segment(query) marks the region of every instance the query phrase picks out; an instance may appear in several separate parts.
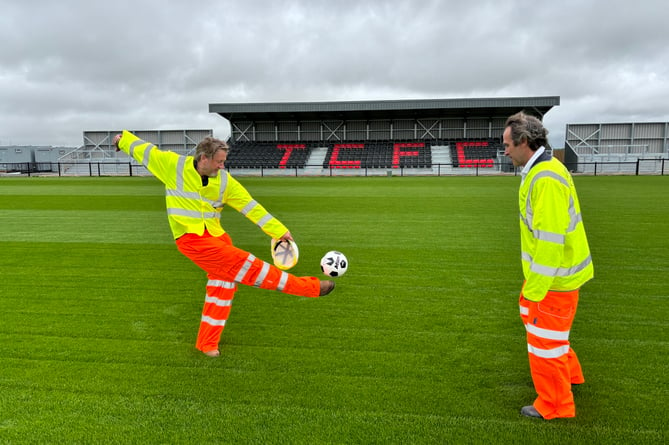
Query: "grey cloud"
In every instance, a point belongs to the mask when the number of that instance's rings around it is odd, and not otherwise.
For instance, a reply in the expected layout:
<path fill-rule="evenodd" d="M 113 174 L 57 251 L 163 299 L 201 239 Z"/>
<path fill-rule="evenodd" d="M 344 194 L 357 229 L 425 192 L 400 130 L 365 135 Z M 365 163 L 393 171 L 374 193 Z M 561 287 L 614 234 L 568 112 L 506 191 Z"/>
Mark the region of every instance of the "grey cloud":
<path fill-rule="evenodd" d="M 223 120 L 208 113 L 209 102 L 342 100 L 559 95 L 562 103 L 546 116 L 554 145 L 560 145 L 566 122 L 669 120 L 664 98 L 669 94 L 669 44 L 661 0 L 649 0 L 633 5 L 619 0 L 540 2 L 524 0 L 463 2 L 457 1 L 344 0 L 335 2 L 322 0 L 277 2 L 268 0 L 183 2 L 135 0 L 106 3 L 65 0 L 60 2 L 5 0 L 0 26 L 0 143 L 79 145 L 84 130 L 116 128 L 211 128 Z"/>

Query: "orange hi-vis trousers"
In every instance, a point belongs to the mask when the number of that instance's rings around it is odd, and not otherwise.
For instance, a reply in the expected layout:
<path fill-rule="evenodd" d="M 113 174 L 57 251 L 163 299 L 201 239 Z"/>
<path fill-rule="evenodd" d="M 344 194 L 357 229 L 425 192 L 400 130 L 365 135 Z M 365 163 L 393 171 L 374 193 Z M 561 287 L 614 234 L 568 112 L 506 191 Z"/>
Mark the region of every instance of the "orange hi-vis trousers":
<path fill-rule="evenodd" d="M 537 411 L 546 419 L 569 417 L 575 417 L 576 412 L 571 385 L 585 382 L 579 361 L 569 342 L 569 334 L 577 308 L 579 291 L 574 290 L 569 292 L 549 291 L 541 302 L 533 302 L 520 295 L 520 315 L 526 330 L 529 361 L 532 378 L 538 396 L 533 404 Z"/>
<path fill-rule="evenodd" d="M 215 238 L 205 231 L 204 235 L 186 234 L 176 240 L 177 249 L 207 273 L 208 278 L 205 300 L 196 345 L 197 349 L 206 352 L 217 349 L 220 338 L 230 313 L 232 302 L 238 283 L 282 292 L 288 294 L 306 297 L 318 297 L 320 292 L 320 280 L 315 277 L 298 277 L 283 271 L 245 251 L 232 245 L 232 241 L 227 233 Z"/>

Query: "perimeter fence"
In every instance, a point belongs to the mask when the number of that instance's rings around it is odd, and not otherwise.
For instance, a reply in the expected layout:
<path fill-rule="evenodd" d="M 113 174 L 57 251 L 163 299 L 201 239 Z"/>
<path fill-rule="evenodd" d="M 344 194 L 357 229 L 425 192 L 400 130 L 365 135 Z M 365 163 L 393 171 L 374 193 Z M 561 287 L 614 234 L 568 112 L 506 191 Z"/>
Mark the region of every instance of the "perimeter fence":
<path fill-rule="evenodd" d="M 459 166 L 451 163 L 437 163 L 425 168 L 408 167 L 380 168 L 353 167 L 347 168 L 340 166 L 323 167 L 322 165 L 306 165 L 302 167 L 292 167 L 282 168 L 270 167 L 248 168 L 227 168 L 229 172 L 237 176 L 291 176 L 295 177 L 312 176 L 473 176 L 518 175 L 521 169 L 506 162 L 492 162 L 478 165 Z M 101 162 L 0 163 L 0 175 L 41 176 L 145 176 L 151 175 L 143 165 L 133 162 Z M 575 174 L 590 175 L 664 175 L 669 173 L 669 158 L 642 158 L 626 161 L 596 161 L 573 164 L 566 163 L 567 168 Z"/>

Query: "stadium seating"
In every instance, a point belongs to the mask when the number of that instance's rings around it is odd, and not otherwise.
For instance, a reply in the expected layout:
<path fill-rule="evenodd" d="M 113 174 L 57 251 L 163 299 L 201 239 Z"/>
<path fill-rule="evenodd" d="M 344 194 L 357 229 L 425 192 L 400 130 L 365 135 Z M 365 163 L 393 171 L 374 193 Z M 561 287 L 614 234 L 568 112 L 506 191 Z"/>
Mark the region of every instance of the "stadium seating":
<path fill-rule="evenodd" d="M 430 143 L 423 141 L 400 142 L 390 141 L 358 141 L 354 142 L 329 143 L 328 152 L 323 163 L 323 168 L 429 168 L 432 164 L 431 158 Z"/>
<path fill-rule="evenodd" d="M 226 161 L 227 168 L 275 168 L 279 169 L 286 168 L 304 168 L 312 147 L 307 144 L 302 143 L 264 142 L 233 142 Z"/>
<path fill-rule="evenodd" d="M 429 168 L 433 167 L 432 146 L 450 146 L 451 156 L 450 162 L 454 168 L 493 168 L 502 147 L 498 139 L 484 140 L 445 141 L 437 140 L 377 140 L 324 142 L 318 141 L 243 141 L 233 142 L 225 166 L 232 169 L 238 168 L 255 169 L 266 168 L 270 169 L 305 168 L 308 164 L 311 153 L 317 147 L 328 148 L 323 160 L 318 160 L 319 166 L 325 169 L 384 169 Z"/>
<path fill-rule="evenodd" d="M 502 148 L 498 140 L 489 140 L 487 141 L 461 141 L 451 144 L 451 156 L 454 167 L 465 168 L 493 168 L 497 154 Z"/>

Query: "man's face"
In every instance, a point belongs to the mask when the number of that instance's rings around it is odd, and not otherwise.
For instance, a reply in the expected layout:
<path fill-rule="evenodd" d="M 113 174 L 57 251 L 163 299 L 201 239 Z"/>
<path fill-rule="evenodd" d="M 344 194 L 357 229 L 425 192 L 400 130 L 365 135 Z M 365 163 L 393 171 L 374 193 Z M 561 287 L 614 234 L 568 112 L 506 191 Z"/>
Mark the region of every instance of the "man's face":
<path fill-rule="evenodd" d="M 524 166 L 529 160 L 531 156 L 531 150 L 525 140 L 516 146 L 511 137 L 511 128 L 507 126 L 503 134 L 503 144 L 505 148 L 504 155 L 510 158 L 514 166 Z"/>
<path fill-rule="evenodd" d="M 212 159 L 207 158 L 206 156 L 202 156 L 198 162 L 198 170 L 201 175 L 212 177 L 217 175 L 218 171 L 224 168 L 224 163 L 227 158 L 227 152 L 224 150 L 217 150 Z"/>

